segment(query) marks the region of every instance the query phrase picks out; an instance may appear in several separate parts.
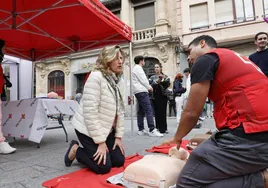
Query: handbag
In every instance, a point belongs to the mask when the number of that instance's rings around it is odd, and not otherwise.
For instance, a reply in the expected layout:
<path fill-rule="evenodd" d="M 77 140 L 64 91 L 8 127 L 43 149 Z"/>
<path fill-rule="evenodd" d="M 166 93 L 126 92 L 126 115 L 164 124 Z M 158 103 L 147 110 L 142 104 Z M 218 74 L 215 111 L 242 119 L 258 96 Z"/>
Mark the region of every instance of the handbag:
<path fill-rule="evenodd" d="M 163 96 L 164 96 L 168 97 L 170 92 L 168 89 L 163 89 L 165 88 L 161 85 L 160 84 L 161 91 Z"/>

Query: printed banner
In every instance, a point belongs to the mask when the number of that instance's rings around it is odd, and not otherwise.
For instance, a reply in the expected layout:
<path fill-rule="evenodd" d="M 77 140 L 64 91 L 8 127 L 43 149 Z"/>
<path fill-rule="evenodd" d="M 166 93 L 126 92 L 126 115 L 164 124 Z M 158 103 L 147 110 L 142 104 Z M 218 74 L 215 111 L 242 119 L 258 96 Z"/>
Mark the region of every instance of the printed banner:
<path fill-rule="evenodd" d="M 48 119 L 47 115 L 60 115 L 58 114 L 74 115 L 76 109 L 78 104 L 76 101 L 70 100 L 46 99 L 41 99 L 35 98 L 37 99 L 27 99 L 16 101 L 10 101 L 2 103 L 2 114 L 3 112 L 2 121 L 2 129 L 4 136 L 20 138 L 28 138 L 28 140 L 38 143 L 40 142 L 43 136 L 48 125 Z"/>

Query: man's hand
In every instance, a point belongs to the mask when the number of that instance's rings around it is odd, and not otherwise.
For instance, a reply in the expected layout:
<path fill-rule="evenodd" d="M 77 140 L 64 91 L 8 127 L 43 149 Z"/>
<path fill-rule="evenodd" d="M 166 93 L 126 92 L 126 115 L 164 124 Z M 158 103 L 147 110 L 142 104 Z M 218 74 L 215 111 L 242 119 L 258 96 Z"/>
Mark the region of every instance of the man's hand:
<path fill-rule="evenodd" d="M 177 149 L 179 149 L 182 141 L 181 139 L 172 138 L 168 140 L 163 142 L 161 145 L 167 145 L 176 144 L 177 145 Z"/>
<path fill-rule="evenodd" d="M 149 92 L 153 92 L 153 88 L 152 87 L 148 89 Z"/>
<path fill-rule="evenodd" d="M 102 161 L 103 161 L 104 166 L 106 163 L 106 155 L 108 151 L 108 150 L 107 146 L 105 142 L 101 143 L 98 145 L 98 148 L 96 152 L 93 156 L 95 161 L 99 160 L 98 161 L 97 165 L 98 164 L 99 166 Z"/>
<path fill-rule="evenodd" d="M 114 151 L 117 145 L 120 149 L 123 155 L 125 155 L 125 153 L 124 148 L 122 143 L 121 138 L 116 138 L 115 141 L 113 148 Z"/>

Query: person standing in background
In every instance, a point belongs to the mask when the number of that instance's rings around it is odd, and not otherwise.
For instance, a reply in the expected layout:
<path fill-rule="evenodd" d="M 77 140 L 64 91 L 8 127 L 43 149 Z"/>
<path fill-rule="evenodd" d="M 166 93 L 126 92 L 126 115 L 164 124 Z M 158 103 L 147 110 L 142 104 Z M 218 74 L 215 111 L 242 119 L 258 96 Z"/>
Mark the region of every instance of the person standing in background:
<path fill-rule="evenodd" d="M 184 96 L 184 103 L 185 105 L 188 98 L 190 90 L 191 84 L 191 83 L 190 68 L 185 68 L 183 72 L 186 78 L 186 85 L 185 89 L 186 87 L 186 93 L 185 91 L 183 98 Z M 188 62 L 190 61 L 188 58 Z"/>
<path fill-rule="evenodd" d="M 190 68 L 186 68 L 185 70 L 184 68 L 184 73 L 186 77 L 186 92 L 184 94 L 183 108 L 184 108 L 188 99 L 190 91 L 191 85 L 191 73 Z M 196 128 L 200 128 L 202 125 L 202 123 L 201 122 L 205 120 L 204 119 L 206 118 L 202 117 L 202 113 L 201 112 L 199 119 L 200 121 L 199 120 L 196 126 Z M 193 64 L 193 60 L 189 57 L 188 56 L 187 60 L 189 64 Z"/>
<path fill-rule="evenodd" d="M 173 116 L 172 115 L 172 110 L 173 110 L 175 117 L 177 113 L 176 111 L 176 107 L 175 96 L 172 89 L 168 89 L 167 92 L 168 90 L 168 97 L 169 111 L 169 117 Z"/>
<path fill-rule="evenodd" d="M 156 127 L 159 131 L 161 133 L 168 133 L 167 126 L 167 100 L 168 100 L 167 96 L 168 94 L 167 89 L 170 85 L 170 80 L 167 75 L 163 74 L 161 64 L 157 63 L 156 65 L 155 63 L 155 75 L 152 75 L 149 80 L 150 83 L 153 88 L 153 100 L 152 98 L 154 109 L 155 115 Z"/>
<path fill-rule="evenodd" d="M 137 116 L 138 131 L 138 135 L 143 136 L 141 135 L 158 136 L 160 137 L 164 135 L 162 133 L 161 135 L 155 127 L 153 116 L 152 106 L 151 105 L 149 96 L 149 92 L 153 92 L 153 89 L 149 83 L 149 82 L 142 67 L 145 65 L 144 58 L 143 56 L 136 56 L 134 59 L 135 65 L 133 69 L 132 79 L 133 81 L 133 92 L 138 102 L 138 112 Z M 144 119 L 145 115 L 146 115 L 149 131 L 144 130 Z"/>
<path fill-rule="evenodd" d="M 8 142 L 5 142 L 5 138 L 2 131 L 2 102 L 0 99 L 0 154 L 10 154 L 15 152 L 16 150 L 16 148 L 11 147 Z M 5 48 L 5 41 L 1 39 L 0 40 L 0 62 L 1 64 L 4 58 Z M 2 95 L 4 84 L 4 76 L 3 72 L 2 65 L 0 65 L 0 92 Z"/>
<path fill-rule="evenodd" d="M 183 107 L 183 95 L 186 91 L 186 87 L 185 89 L 182 85 L 183 78 L 183 74 L 179 73 L 178 73 L 175 78 L 173 84 L 173 93 L 175 97 L 176 104 L 176 108 L 177 112 L 176 115 L 177 119 L 177 123 L 181 122 L 180 121 L 182 111 Z"/>
<path fill-rule="evenodd" d="M 268 50 L 267 46 L 268 42 L 268 34 L 264 32 L 260 32 L 255 35 L 255 43 L 257 47 L 257 51 L 249 56 L 249 59 L 257 65 L 262 71 L 266 76 L 267 78 L 268 74 Z"/>
<path fill-rule="evenodd" d="M 74 100 L 78 102 L 79 104 L 80 102 L 80 101 L 83 95 L 82 94 L 82 88 L 77 88 L 75 98 L 74 96 Z"/>

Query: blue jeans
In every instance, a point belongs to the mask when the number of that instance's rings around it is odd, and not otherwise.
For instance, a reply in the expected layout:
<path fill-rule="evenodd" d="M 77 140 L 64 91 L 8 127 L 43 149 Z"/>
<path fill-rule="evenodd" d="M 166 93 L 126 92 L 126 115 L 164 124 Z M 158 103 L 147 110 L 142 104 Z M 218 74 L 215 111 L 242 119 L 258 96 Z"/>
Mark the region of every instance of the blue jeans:
<path fill-rule="evenodd" d="M 143 92 L 135 94 L 136 99 L 137 97 L 138 103 L 138 115 L 137 120 L 139 131 L 145 130 L 144 129 L 144 119 L 145 115 L 146 115 L 149 131 L 152 131 L 155 127 L 154 123 L 152 107 L 150 101 L 149 94 L 146 92 Z"/>

